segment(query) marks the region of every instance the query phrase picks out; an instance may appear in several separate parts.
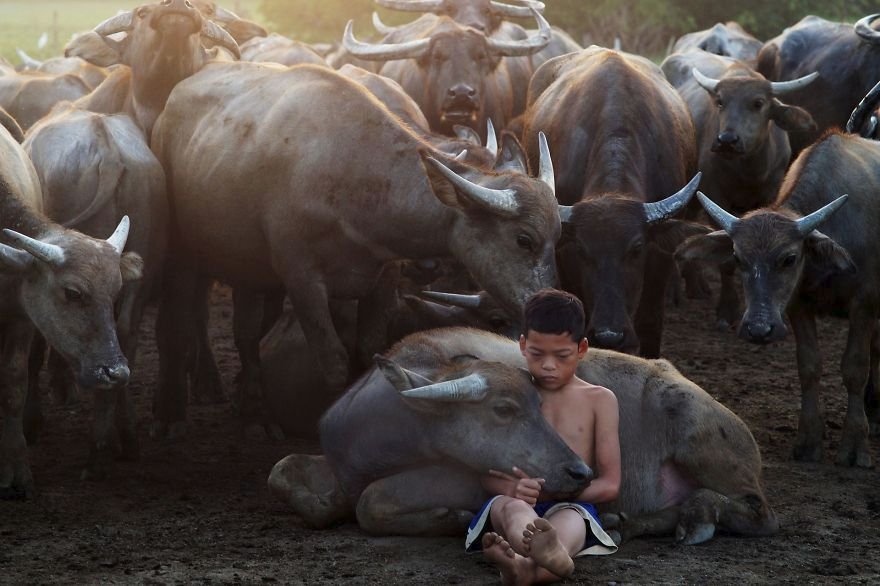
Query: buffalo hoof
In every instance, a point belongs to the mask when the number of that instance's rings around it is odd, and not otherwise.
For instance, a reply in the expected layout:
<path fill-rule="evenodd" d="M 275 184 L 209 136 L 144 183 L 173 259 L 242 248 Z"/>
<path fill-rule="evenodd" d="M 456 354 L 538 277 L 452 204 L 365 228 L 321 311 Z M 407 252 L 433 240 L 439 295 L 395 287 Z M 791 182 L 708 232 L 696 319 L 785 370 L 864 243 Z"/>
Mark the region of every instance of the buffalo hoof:
<path fill-rule="evenodd" d="M 880 436 L 880 422 L 876 421 L 872 421 L 869 425 L 869 431 L 870 437 L 876 437 Z"/>
<path fill-rule="evenodd" d="M 169 424 L 161 421 L 154 421 L 151 427 L 150 433 L 150 437 L 157 441 L 167 441 L 172 442 L 184 439 L 187 435 L 186 422 L 182 421 L 173 422 Z"/>
<path fill-rule="evenodd" d="M 332 470 L 323 456 L 317 456 L 298 454 L 291 454 L 278 462 L 273 468 L 268 479 L 268 487 L 271 494 L 287 504 L 308 524 L 316 528 L 325 528 L 350 518 L 352 514 L 351 508 Z"/>
<path fill-rule="evenodd" d="M 29 470 L 26 465 L 14 466 L 9 464 L 0 466 L 0 500 L 23 500 L 32 497 L 34 493 L 34 484 Z"/>
<path fill-rule="evenodd" d="M 93 446 L 87 463 L 80 476 L 81 480 L 86 481 L 100 481 L 104 480 L 109 476 L 116 451 L 111 446 Z"/>
<path fill-rule="evenodd" d="M 866 434 L 857 434 L 853 433 L 847 434 L 845 431 L 838 448 L 836 462 L 838 466 L 869 468 L 873 467 L 872 460 L 869 449 Z"/>
<path fill-rule="evenodd" d="M 31 417 L 25 416 L 23 423 L 23 433 L 28 446 L 32 446 L 36 444 L 41 434 L 43 426 L 43 419 L 42 415 L 37 415 L 39 416 Z"/>
<path fill-rule="evenodd" d="M 119 459 L 123 461 L 134 462 L 140 460 L 140 453 L 139 440 L 136 433 L 122 433 L 120 436 L 120 448 Z"/>
<path fill-rule="evenodd" d="M 228 400 L 223 390 L 222 385 L 219 380 L 214 383 L 203 383 L 199 380 L 193 383 L 191 394 L 191 403 L 197 405 L 212 405 L 226 403 Z"/>
<path fill-rule="evenodd" d="M 689 525 L 679 524 L 676 528 L 676 540 L 684 545 L 695 545 L 706 542 L 714 536 L 716 527 L 714 523 L 702 522 L 704 523 L 687 524 Z"/>
<path fill-rule="evenodd" d="M 792 454 L 795 461 L 812 462 L 817 463 L 822 461 L 823 449 L 821 443 L 817 444 L 811 443 L 799 443 L 794 446 Z"/>

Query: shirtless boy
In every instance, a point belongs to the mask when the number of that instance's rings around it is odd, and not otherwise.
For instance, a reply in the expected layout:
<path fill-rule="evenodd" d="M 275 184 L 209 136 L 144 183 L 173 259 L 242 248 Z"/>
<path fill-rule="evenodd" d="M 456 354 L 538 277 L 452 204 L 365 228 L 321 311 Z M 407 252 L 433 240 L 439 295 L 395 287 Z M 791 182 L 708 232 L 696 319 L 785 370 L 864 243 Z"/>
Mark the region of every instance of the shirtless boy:
<path fill-rule="evenodd" d="M 608 389 L 590 384 L 574 376 L 578 362 L 587 352 L 587 340 L 582 337 L 585 319 L 581 302 L 570 293 L 546 288 L 527 301 L 524 312 L 524 333 L 520 339 L 520 347 L 542 399 L 541 409 L 545 418 L 570 447 L 593 469 L 595 476 L 590 485 L 570 502 L 554 503 L 542 492 L 543 478 L 530 478 L 526 472 L 516 467 L 509 471 L 491 471 L 481 480 L 485 489 L 496 496 L 488 502 L 475 518 L 468 533 L 468 551 L 478 550 L 481 545 L 485 556 L 499 567 L 503 584 L 514 585 L 555 582 L 572 574 L 574 570 L 573 556 L 612 553 L 617 549 L 601 528 L 592 504 L 613 501 L 618 495 L 621 477 L 617 398 Z"/>

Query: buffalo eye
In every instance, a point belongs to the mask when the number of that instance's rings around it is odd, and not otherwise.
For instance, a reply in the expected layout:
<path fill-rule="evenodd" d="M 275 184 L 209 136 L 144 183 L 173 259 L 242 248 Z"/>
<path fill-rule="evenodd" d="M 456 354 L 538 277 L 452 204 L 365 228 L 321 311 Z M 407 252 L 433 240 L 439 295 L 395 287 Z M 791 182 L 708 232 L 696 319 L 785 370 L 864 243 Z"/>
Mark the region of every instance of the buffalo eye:
<path fill-rule="evenodd" d="M 759 98 L 754 101 L 753 106 L 755 110 L 759 110 L 763 108 L 765 104 L 765 100 Z"/>
<path fill-rule="evenodd" d="M 69 288 L 64 288 L 65 299 L 70 302 L 77 302 L 82 300 L 83 296 L 81 292 L 75 289 Z"/>
<path fill-rule="evenodd" d="M 493 406 L 493 411 L 495 415 L 502 419 L 509 419 L 513 418 L 516 414 L 517 410 L 515 406 L 511 404 L 505 403 L 501 403 Z"/>
<path fill-rule="evenodd" d="M 787 255 L 781 259 L 780 264 L 783 268 L 788 268 L 793 267 L 797 260 L 797 255 L 793 253 L 788 255 Z"/>
<path fill-rule="evenodd" d="M 724 102 L 720 98 L 716 100 L 716 105 L 718 109 L 723 109 L 724 107 Z"/>
<path fill-rule="evenodd" d="M 640 256 L 644 249 L 644 243 L 640 241 L 635 243 L 630 247 L 628 251 L 628 255 L 632 258 L 636 258 L 636 257 Z"/>
<path fill-rule="evenodd" d="M 531 251 L 535 248 L 532 239 L 528 235 L 524 234 L 517 235 L 517 243 L 519 247 L 525 250 Z"/>
<path fill-rule="evenodd" d="M 147 7 L 140 7 L 136 12 L 137 17 L 142 19 L 146 17 L 149 11 Z"/>

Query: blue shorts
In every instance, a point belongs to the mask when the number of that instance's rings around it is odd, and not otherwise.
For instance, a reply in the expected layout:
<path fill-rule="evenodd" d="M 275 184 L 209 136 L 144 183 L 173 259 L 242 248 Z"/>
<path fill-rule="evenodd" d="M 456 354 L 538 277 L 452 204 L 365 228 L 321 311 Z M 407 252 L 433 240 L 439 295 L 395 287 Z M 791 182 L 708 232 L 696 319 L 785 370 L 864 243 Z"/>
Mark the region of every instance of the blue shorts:
<path fill-rule="evenodd" d="M 544 518 L 560 510 L 571 509 L 581 515 L 585 522 L 587 528 L 584 545 L 574 557 L 585 555 L 607 555 L 615 552 L 617 548 L 613 541 L 603 530 L 595 507 L 590 503 L 574 501 L 570 502 L 548 502 L 538 502 L 533 508 L 538 517 Z M 468 529 L 465 546 L 467 552 L 477 552 L 482 550 L 482 538 L 484 534 L 493 530 L 490 515 L 491 506 L 499 496 L 495 496 L 486 502 L 472 520 Z"/>

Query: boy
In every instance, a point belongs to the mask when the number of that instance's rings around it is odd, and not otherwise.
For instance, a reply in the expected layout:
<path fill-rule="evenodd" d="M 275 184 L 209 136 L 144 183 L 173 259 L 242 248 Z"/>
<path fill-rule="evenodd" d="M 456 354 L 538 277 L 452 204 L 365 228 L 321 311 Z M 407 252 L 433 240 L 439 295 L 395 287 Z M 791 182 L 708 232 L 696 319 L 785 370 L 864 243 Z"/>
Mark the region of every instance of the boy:
<path fill-rule="evenodd" d="M 621 475 L 618 429 L 619 412 L 616 396 L 607 389 L 589 384 L 575 376 L 578 361 L 587 353 L 587 340 L 582 337 L 585 319 L 581 302 L 569 293 L 552 289 L 537 292 L 527 303 L 524 312 L 524 333 L 520 338 L 520 348 L 542 399 L 541 409 L 546 419 L 563 439 L 593 470 L 596 476 L 588 487 L 568 503 L 547 502 L 542 490 L 543 478 L 531 478 L 516 466 L 510 473 L 492 470 L 481 480 L 485 489 L 496 496 L 486 504 L 471 524 L 466 545 L 469 551 L 482 549 L 485 556 L 499 567 L 503 584 L 526 584 L 554 582 L 571 575 L 574 569 L 573 557 L 589 553 L 606 554 L 616 551 L 614 543 L 601 528 L 591 503 L 610 502 L 618 497 Z"/>

